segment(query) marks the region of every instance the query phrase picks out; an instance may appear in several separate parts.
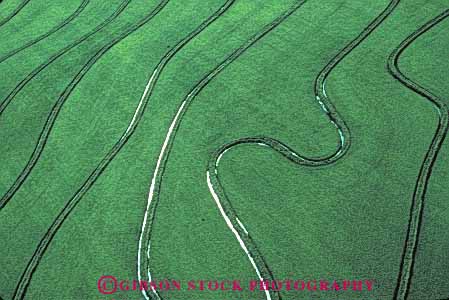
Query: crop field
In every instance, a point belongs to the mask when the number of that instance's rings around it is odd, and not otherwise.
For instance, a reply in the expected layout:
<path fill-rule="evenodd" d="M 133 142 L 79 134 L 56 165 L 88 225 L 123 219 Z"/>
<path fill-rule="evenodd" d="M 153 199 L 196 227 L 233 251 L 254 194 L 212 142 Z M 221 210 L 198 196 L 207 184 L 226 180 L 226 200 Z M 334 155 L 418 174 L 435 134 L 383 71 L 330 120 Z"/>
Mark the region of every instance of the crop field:
<path fill-rule="evenodd" d="M 0 0 L 0 300 L 316 300 L 449 300 L 449 30 L 449 0 L 61 0 Z"/>

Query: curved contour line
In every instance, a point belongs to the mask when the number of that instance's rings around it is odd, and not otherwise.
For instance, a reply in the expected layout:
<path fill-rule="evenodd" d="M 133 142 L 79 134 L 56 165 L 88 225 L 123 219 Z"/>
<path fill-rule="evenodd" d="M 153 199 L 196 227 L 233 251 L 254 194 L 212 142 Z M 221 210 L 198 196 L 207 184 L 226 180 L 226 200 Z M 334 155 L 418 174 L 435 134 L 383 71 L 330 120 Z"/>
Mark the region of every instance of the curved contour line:
<path fill-rule="evenodd" d="M 61 29 L 75 19 L 86 7 L 89 4 L 90 0 L 83 0 L 77 9 L 68 17 L 45 33 L 39 36 L 35 39 L 18 48 L 17 48 L 1 57 L 0 58 L 0 64 L 16 54 L 37 43 L 55 33 Z"/>
<path fill-rule="evenodd" d="M 212 71 L 203 78 L 188 94 L 181 103 L 176 114 L 173 119 L 168 131 L 159 155 L 157 163 L 152 177 L 144 219 L 142 226 L 142 233 L 139 242 L 139 257 L 146 253 L 148 276 L 151 281 L 151 276 L 148 265 L 150 257 L 150 248 L 152 225 L 154 221 L 159 200 L 159 193 L 165 168 L 173 143 L 176 133 L 179 128 L 183 116 L 187 110 L 188 106 L 200 91 L 216 76 L 227 66 L 239 57 L 254 44 L 275 28 L 304 4 L 308 0 L 299 0 L 282 14 L 266 26 L 259 32 L 247 40 L 247 42 L 237 49 Z M 254 261 L 250 258 L 253 267 L 262 281 L 262 275 Z M 146 243 L 146 247 L 142 247 L 142 240 L 145 235 L 147 238 Z M 240 244 L 247 254 L 249 254 L 244 244 Z M 267 299 L 271 299 L 270 293 L 265 291 Z M 149 226 L 146 225 L 149 219 Z M 154 289 L 153 292 L 157 294 Z"/>
<path fill-rule="evenodd" d="M 148 214 L 151 223 L 154 218 L 157 205 L 157 198 L 152 204 L 152 199 L 154 195 L 159 193 L 162 176 L 168 156 L 169 152 L 165 152 L 166 147 L 171 148 L 173 141 L 172 132 L 178 130 L 182 116 L 186 112 L 187 106 L 200 91 L 219 73 L 230 63 L 243 53 L 250 46 L 256 41 L 250 40 L 248 44 L 234 53 L 201 81 L 187 96 L 181 105 L 171 125 L 162 149 L 159 158 L 152 180 L 144 222 L 144 225 Z M 335 65 L 346 56 L 349 52 L 359 44 L 392 12 L 399 2 L 399 0 L 393 0 L 380 16 L 366 28 L 364 32 L 335 57 L 333 61 L 324 68 L 316 82 L 322 82 L 322 85 L 316 84 L 317 99 L 330 118 L 335 123 L 340 121 L 340 126 L 341 148 L 334 155 L 338 157 L 342 157 L 349 147 L 349 138 L 344 139 L 343 132 L 349 137 L 349 130 L 339 116 L 329 109 L 334 107 L 329 103 L 323 104 L 328 100 L 324 90 L 324 84 L 328 73 L 333 69 L 332 62 Z M 231 220 L 224 214 L 225 220 L 237 238 L 240 244 L 247 255 L 260 278 L 263 276 L 273 278 L 272 274 L 264 262 L 261 264 L 265 270 L 261 272 L 254 259 L 255 256 L 264 259 L 260 256 L 253 254 L 255 247 L 249 251 L 242 239 L 246 239 L 249 235 L 246 230 L 238 219 Z M 209 188 L 213 187 L 207 170 L 207 179 Z M 215 200 L 219 198 L 212 188 L 211 193 Z M 332 156 L 322 159 L 322 161 L 332 162 Z M 147 254 L 149 258 L 150 240 L 148 240 L 147 249 Z M 276 292 L 273 296 L 278 299 L 282 298 Z M 292 155 L 291 158 L 296 161 L 298 155 Z M 271 299 L 271 295 L 266 292 L 267 299 Z M 221 206 L 218 205 L 222 213 L 224 212 Z M 286 151 L 287 147 L 281 147 Z M 162 172 L 158 174 L 160 167 Z M 260 38 L 267 32 L 261 34 Z M 302 2 L 296 5 L 301 6 Z M 313 161 L 314 165 L 318 161 Z"/>
<path fill-rule="evenodd" d="M 81 37 L 73 43 L 63 48 L 59 51 L 50 57 L 46 62 L 41 64 L 26 76 L 8 95 L 0 104 L 0 118 L 4 111 L 18 93 L 36 76 L 43 70 L 57 59 L 70 50 L 84 41 L 88 38 L 102 29 L 111 22 L 124 10 L 131 0 L 124 0 L 117 10 L 109 17 L 103 22 L 94 29 Z"/>
<path fill-rule="evenodd" d="M 353 40 L 344 48 L 324 67 L 315 80 L 315 89 L 316 99 L 332 124 L 335 126 L 340 137 L 340 142 L 336 151 L 331 156 L 311 158 L 303 156 L 282 142 L 273 138 L 263 136 L 242 138 L 226 144 L 221 147 L 214 153 L 209 161 L 206 173 L 206 178 L 209 190 L 220 212 L 227 224 L 238 240 L 247 254 L 251 262 L 259 266 L 263 273 L 270 276 L 273 281 L 272 272 L 263 256 L 249 233 L 239 218 L 224 190 L 219 179 L 218 172 L 218 164 L 223 155 L 232 148 L 241 144 L 253 144 L 268 147 L 282 155 L 295 164 L 310 167 L 327 166 L 336 162 L 342 158 L 349 150 L 351 142 L 351 138 L 349 129 L 344 121 L 340 116 L 328 97 L 325 90 L 326 79 L 334 68 L 352 51 L 360 44 L 392 13 L 401 0 L 392 0 L 386 8 Z M 280 292 L 273 291 L 278 299 L 281 299 Z"/>
<path fill-rule="evenodd" d="M 30 1 L 31 0 L 24 0 L 20 5 L 16 7 L 14 11 L 7 17 L 1 21 L 0 22 L 0 27 L 4 25 L 20 12 Z"/>
<path fill-rule="evenodd" d="M 61 226 L 64 221 L 79 201 L 78 195 L 84 195 L 93 183 L 89 181 L 90 177 L 87 182 L 81 187 L 75 195 L 64 207 L 40 241 L 27 266 L 20 278 L 14 293 L 13 300 L 23 300 L 32 277 L 38 265 L 54 236 Z M 162 0 L 148 15 L 132 26 L 118 37 L 113 40 L 107 45 L 98 51 L 96 55 L 92 57 L 85 69 L 83 69 L 73 80 L 70 86 L 74 83 L 77 84 L 95 62 L 105 53 L 116 44 L 144 25 L 160 12 L 170 0 Z M 71 90 L 66 90 L 70 94 Z M 137 117 L 134 115 L 133 120 Z M 139 107 L 142 105 L 139 102 Z M 114 148 L 111 152 L 116 150 Z"/>
<path fill-rule="evenodd" d="M 401 55 L 415 40 L 449 16 L 449 9 L 448 9 L 422 26 L 405 39 L 391 54 L 388 59 L 388 70 L 390 74 L 402 84 L 411 90 L 429 100 L 438 111 L 438 125 L 430 145 L 421 166 L 416 183 L 411 205 L 410 214 L 405 242 L 400 265 L 400 269 L 398 277 L 397 285 L 394 291 L 394 299 L 401 300 L 407 299 L 412 277 L 414 262 L 418 245 L 419 236 L 422 222 L 424 208 L 425 196 L 434 164 L 448 131 L 449 125 L 448 107 L 442 100 L 428 90 L 412 80 L 402 73 L 398 65 L 399 59 Z"/>
<path fill-rule="evenodd" d="M 35 69 L 21 81 L 0 106 L 0 118 L 5 108 L 8 106 L 13 99 L 26 85 L 29 82 L 43 70 L 63 55 L 105 27 L 119 16 L 127 7 L 131 0 L 124 0 L 115 11 L 103 22 L 94 29 L 73 43 L 62 49 L 54 55 L 46 62 L 42 64 Z M 25 167 L 5 194 L 0 199 L 0 210 L 4 207 L 20 188 L 27 178 L 34 166 L 36 164 L 44 145 L 38 149 L 39 141 Z M 41 133 L 39 140 L 43 139 L 45 143 L 49 133 L 48 131 L 47 135 Z"/>
<path fill-rule="evenodd" d="M 40 242 L 38 250 L 36 250 L 35 256 L 39 256 L 36 260 L 34 268 L 36 270 L 39 261 L 45 252 L 48 246 L 62 224 L 82 198 L 92 186 L 109 164 L 122 148 L 133 134 L 141 119 L 157 80 L 165 66 L 178 51 L 203 30 L 228 8 L 235 0 L 228 0 L 225 5 L 221 7 L 218 11 L 169 51 L 158 64 L 151 76 L 146 86 L 143 94 L 131 121 L 123 135 L 92 173 L 89 177 L 79 189 L 62 210 L 46 234 L 43 240 Z M 30 281 L 34 269 L 27 280 Z"/>

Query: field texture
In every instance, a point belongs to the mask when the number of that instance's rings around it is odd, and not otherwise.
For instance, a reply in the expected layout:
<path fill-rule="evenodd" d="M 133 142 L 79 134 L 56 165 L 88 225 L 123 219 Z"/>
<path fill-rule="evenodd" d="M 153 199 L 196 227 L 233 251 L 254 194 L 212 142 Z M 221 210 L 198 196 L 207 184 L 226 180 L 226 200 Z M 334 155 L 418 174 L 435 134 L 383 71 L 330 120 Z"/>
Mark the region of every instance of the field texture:
<path fill-rule="evenodd" d="M 449 104 L 449 0 L 52 0 L 0 0 L 0 300 L 282 300 L 316 299 L 331 300 L 448 300 L 449 294 Z M 99 279 L 107 274 L 117 279 L 115 293 L 103 294 L 100 286 L 111 288 L 113 281 L 101 286 Z M 242 290 L 212 288 L 206 283 L 235 281 L 241 284 Z M 158 282 L 180 282 L 181 289 L 160 287 Z M 205 289 L 189 288 L 188 282 L 206 281 Z M 248 288 L 259 281 L 269 281 L 269 288 Z M 148 288 L 132 287 L 138 281 L 156 283 Z M 356 281 L 364 285 L 358 291 Z"/>

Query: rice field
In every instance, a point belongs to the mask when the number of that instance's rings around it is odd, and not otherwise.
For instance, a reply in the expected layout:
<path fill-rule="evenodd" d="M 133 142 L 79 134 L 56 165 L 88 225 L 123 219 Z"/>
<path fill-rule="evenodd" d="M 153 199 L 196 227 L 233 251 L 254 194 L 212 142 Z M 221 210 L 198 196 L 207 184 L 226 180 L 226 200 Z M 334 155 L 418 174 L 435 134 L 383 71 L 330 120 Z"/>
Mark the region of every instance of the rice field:
<path fill-rule="evenodd" d="M 449 137 L 449 2 L 445 0 L 329 0 L 205 0 L 71 0 L 2 0 L 0 10 L 0 300 L 80 299 L 85 300 L 297 300 L 301 299 L 350 300 L 449 300 L 449 253 Z M 118 282 L 101 282 L 101 276 L 113 276 Z M 106 294 L 101 288 L 115 286 L 115 291 Z M 142 289 L 141 282 L 155 283 Z M 157 282 L 171 282 L 164 287 Z"/>

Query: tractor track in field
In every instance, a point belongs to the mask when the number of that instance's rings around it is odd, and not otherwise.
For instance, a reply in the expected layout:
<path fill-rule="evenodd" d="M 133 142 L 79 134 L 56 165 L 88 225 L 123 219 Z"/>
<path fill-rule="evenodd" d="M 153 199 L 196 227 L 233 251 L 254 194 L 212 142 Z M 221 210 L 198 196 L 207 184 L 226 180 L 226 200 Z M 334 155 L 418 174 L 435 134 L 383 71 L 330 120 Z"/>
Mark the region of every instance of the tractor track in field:
<path fill-rule="evenodd" d="M 124 133 L 83 184 L 66 204 L 45 234 L 34 253 L 21 277 L 14 294 L 13 300 L 23 300 L 32 277 L 38 265 L 44 254 L 57 232 L 73 210 L 83 197 L 93 185 L 109 164 L 127 142 L 134 132 L 142 118 L 144 112 L 157 80 L 165 67 L 174 56 L 178 52 L 195 37 L 206 28 L 227 10 L 236 0 L 228 0 L 225 4 L 198 27 L 183 39 L 164 56 L 153 71 L 134 114 L 132 119 Z M 137 25 L 134 26 L 132 32 L 136 30 L 146 23 L 166 5 L 169 0 L 163 0 L 154 11 Z"/>
<path fill-rule="evenodd" d="M 68 24 L 78 16 L 86 7 L 89 4 L 90 0 L 83 0 L 77 9 L 67 18 L 52 28 L 47 32 L 41 35 L 35 39 L 16 49 L 8 53 L 1 57 L 0 58 L 0 64 L 16 54 L 24 50 L 29 47 L 30 47 L 60 30 L 61 29 Z"/>
<path fill-rule="evenodd" d="M 142 225 L 141 236 L 139 240 L 139 261 L 141 256 L 146 256 L 147 260 L 146 267 L 149 278 L 151 281 L 151 275 L 149 265 L 151 235 L 152 231 L 152 225 L 156 214 L 156 210 L 159 202 L 159 194 L 165 169 L 175 137 L 181 123 L 182 118 L 188 109 L 189 105 L 200 91 L 214 78 L 224 69 L 244 53 L 252 46 L 283 22 L 286 19 L 300 8 L 308 0 L 299 0 L 282 14 L 249 39 L 240 47 L 231 54 L 220 64 L 209 73 L 203 77 L 200 81 L 188 94 L 181 103 L 176 114 L 173 119 L 166 136 L 158 158 L 157 164 L 152 177 L 144 219 Z M 257 265 L 251 262 L 261 280 L 265 277 L 266 273 L 262 278 L 262 272 L 260 272 Z M 152 290 L 155 294 L 158 300 L 161 299 L 156 290 Z M 146 236 L 145 247 L 142 247 L 142 240 Z M 267 299 L 271 299 L 269 292 L 265 291 Z M 272 278 L 271 272 L 268 272 L 268 276 Z M 247 254 L 244 245 L 241 244 Z M 146 294 L 146 300 L 150 299 Z"/>
<path fill-rule="evenodd" d="M 48 66 L 66 53 L 80 44 L 101 30 L 117 18 L 127 7 L 131 0 L 123 0 L 123 1 L 113 13 L 113 14 L 106 19 L 94 29 L 90 32 L 86 34 L 73 43 L 67 46 L 54 55 L 46 62 L 42 64 L 31 72 L 26 78 L 24 78 L 8 96 L 4 102 L 0 106 L 0 117 L 7 106 L 13 99 L 26 85 L 29 82 Z M 27 178 L 37 162 L 44 147 L 51 129 L 48 131 L 42 131 L 38 142 L 26 166 L 25 167 L 5 194 L 0 199 L 0 210 L 4 207 L 15 194 Z M 70 88 L 74 89 L 78 82 Z M 51 127 L 52 123 L 48 125 Z M 68 94 L 70 94 L 71 89 Z"/>
<path fill-rule="evenodd" d="M 269 278 L 273 280 L 273 275 L 260 252 L 234 211 L 221 186 L 218 179 L 217 165 L 221 155 L 235 145 L 253 143 L 267 146 L 280 153 L 290 160 L 300 165 L 313 166 L 322 166 L 332 164 L 345 155 L 350 145 L 350 131 L 328 98 L 324 89 L 325 81 L 332 69 L 354 49 L 394 11 L 400 0 L 392 0 L 385 10 L 373 21 L 350 43 L 332 59 L 329 64 L 325 66 L 316 79 L 315 86 L 316 98 L 331 122 L 335 125 L 340 136 L 340 145 L 336 152 L 328 157 L 312 159 L 301 156 L 284 144 L 274 139 L 266 137 L 245 138 L 229 143 L 217 150 L 209 162 L 206 174 L 208 186 L 213 197 L 228 226 L 236 237 L 240 245 L 245 252 L 260 279 Z M 162 179 L 165 168 L 175 136 L 189 105 L 202 89 L 226 67 L 234 61 L 257 41 L 270 31 L 302 5 L 306 1 L 299 1 L 292 8 L 269 25 L 263 31 L 252 38 L 243 46 L 237 50 L 200 81 L 190 92 L 181 104 L 173 120 L 160 153 L 157 165 L 151 183 L 144 223 L 149 219 L 151 225 L 155 216 Z M 146 235 L 148 239 L 146 249 L 138 248 L 149 256 L 151 227 Z M 281 299 L 280 294 L 275 292 L 266 292 L 267 299 Z M 220 197 L 226 201 L 224 208 L 220 201 Z M 217 193 L 215 186 L 221 189 Z M 230 219 L 228 214 L 234 215 Z M 146 230 L 144 225 L 142 231 Z"/>
<path fill-rule="evenodd" d="M 31 0 L 23 0 L 21 4 L 14 9 L 14 10 L 9 16 L 4 19 L 0 21 L 0 27 L 4 25 L 20 12 L 30 1 Z"/>
<path fill-rule="evenodd" d="M 402 73 L 398 65 L 401 54 L 417 39 L 449 16 L 449 9 L 448 9 L 419 28 L 406 38 L 391 54 L 388 59 L 388 71 L 398 81 L 409 89 L 427 99 L 437 109 L 439 117 L 438 121 L 438 125 L 420 168 L 419 174 L 417 178 L 411 204 L 410 213 L 406 237 L 401 258 L 400 269 L 398 277 L 397 285 L 394 291 L 394 299 L 399 300 L 404 300 L 408 297 L 419 238 L 422 222 L 424 207 L 425 197 L 429 180 L 432 174 L 433 167 L 448 131 L 449 125 L 449 110 L 445 102 L 425 88 Z"/>

